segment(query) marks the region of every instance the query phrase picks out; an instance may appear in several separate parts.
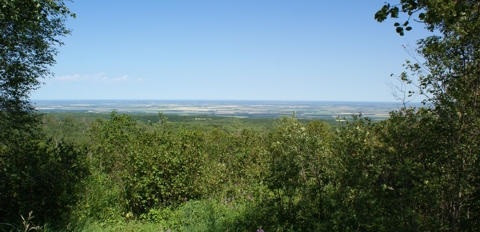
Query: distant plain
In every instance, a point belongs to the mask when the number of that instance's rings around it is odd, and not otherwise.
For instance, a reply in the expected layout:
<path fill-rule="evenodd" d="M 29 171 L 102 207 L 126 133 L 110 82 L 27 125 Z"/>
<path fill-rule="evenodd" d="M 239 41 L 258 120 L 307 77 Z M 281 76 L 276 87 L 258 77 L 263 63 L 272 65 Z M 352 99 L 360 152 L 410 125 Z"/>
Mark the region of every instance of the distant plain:
<path fill-rule="evenodd" d="M 240 101 L 226 100 L 222 101 L 216 100 L 34 100 L 34 105 L 37 110 L 42 113 L 55 112 L 68 112 L 72 113 L 76 112 L 91 113 L 109 113 L 115 110 L 121 113 L 133 114 L 160 113 L 187 116 L 216 116 L 246 118 L 276 118 L 286 115 L 290 116 L 295 112 L 296 118 L 331 120 L 338 117 L 362 114 L 374 120 L 382 120 L 388 118 L 388 113 L 401 107 L 401 102 L 338 102 L 316 101 Z M 410 103 L 409 106 L 420 106 L 420 103 Z"/>

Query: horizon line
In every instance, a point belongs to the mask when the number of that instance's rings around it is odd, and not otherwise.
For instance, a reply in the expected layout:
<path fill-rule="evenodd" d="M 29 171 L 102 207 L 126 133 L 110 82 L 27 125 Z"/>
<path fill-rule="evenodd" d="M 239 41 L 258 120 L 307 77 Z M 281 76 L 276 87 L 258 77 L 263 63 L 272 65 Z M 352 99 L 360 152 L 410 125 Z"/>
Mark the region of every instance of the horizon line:
<path fill-rule="evenodd" d="M 357 100 L 275 100 L 261 99 L 257 100 L 247 99 L 30 99 L 31 102 L 38 101 L 254 101 L 259 102 L 263 101 L 278 102 L 358 102 L 358 103 L 362 102 L 364 103 L 368 102 L 375 103 L 398 103 L 402 104 L 402 101 L 377 101 L 365 100 L 361 101 Z M 416 103 L 421 104 L 421 101 L 411 101 L 407 103 Z"/>

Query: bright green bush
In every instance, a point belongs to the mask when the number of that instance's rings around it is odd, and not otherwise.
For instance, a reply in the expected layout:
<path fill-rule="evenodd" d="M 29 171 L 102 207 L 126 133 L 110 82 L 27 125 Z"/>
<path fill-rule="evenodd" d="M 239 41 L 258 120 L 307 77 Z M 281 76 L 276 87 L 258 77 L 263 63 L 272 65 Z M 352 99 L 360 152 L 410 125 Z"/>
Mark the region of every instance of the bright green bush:
<path fill-rule="evenodd" d="M 201 132 L 190 131 L 186 130 L 174 132 L 168 128 L 159 124 L 151 131 L 141 130 L 128 115 L 117 115 L 114 111 L 109 121 L 100 120 L 91 128 L 91 150 L 89 155 L 92 172 L 91 182 L 93 189 L 105 190 L 100 192 L 105 194 L 86 194 L 91 197 L 85 200 L 84 206 L 94 201 L 96 206 L 95 211 L 87 210 L 93 218 L 106 218 L 102 215 L 109 215 L 108 218 L 114 218 L 108 210 L 112 208 L 119 218 L 127 215 L 136 218 L 149 213 L 151 209 L 180 205 L 187 200 L 200 198 L 206 191 L 204 183 L 206 170 L 204 166 L 206 153 L 203 148 L 205 141 Z"/>

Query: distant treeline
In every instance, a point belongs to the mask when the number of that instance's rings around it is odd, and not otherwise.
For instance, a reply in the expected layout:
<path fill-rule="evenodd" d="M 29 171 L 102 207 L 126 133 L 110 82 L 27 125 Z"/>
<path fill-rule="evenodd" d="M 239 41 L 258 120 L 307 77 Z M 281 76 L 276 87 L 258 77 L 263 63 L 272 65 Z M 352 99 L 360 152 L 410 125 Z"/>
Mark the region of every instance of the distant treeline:
<path fill-rule="evenodd" d="M 206 131 L 216 128 L 217 129 L 230 132 L 240 131 L 244 129 L 249 129 L 258 132 L 268 132 L 274 130 L 274 124 L 280 119 L 268 118 L 249 118 L 227 117 L 211 116 L 207 115 L 187 116 L 159 113 L 161 114 L 128 114 L 132 119 L 137 121 L 137 125 L 145 129 L 150 125 L 157 123 L 163 118 L 166 118 L 171 128 L 180 129 L 178 128 Z M 44 131 L 47 135 L 55 139 L 65 139 L 71 141 L 87 140 L 87 132 L 90 125 L 99 119 L 110 120 L 110 114 L 91 113 L 59 112 L 55 113 L 42 113 L 42 120 Z M 335 120 L 323 121 L 332 126 L 339 125 Z M 313 120 L 305 119 L 297 119 L 301 123 L 307 123 Z M 196 120 L 202 118 L 207 120 Z"/>

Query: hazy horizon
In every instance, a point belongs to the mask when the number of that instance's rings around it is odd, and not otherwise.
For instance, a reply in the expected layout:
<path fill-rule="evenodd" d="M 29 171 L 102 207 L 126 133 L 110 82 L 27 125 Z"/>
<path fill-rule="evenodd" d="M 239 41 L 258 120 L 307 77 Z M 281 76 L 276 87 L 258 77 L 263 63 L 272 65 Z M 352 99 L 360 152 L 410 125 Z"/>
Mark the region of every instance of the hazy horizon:
<path fill-rule="evenodd" d="M 156 113 L 162 112 L 166 114 L 183 115 L 200 115 L 249 118 L 276 118 L 296 112 L 297 117 L 301 118 L 320 119 L 332 120 L 339 116 L 346 116 L 362 114 L 377 120 L 381 120 L 386 119 L 391 111 L 399 109 L 403 105 L 399 102 L 363 102 L 357 101 L 353 102 L 341 101 L 308 101 L 278 100 L 171 100 L 155 100 L 151 99 L 135 100 L 130 99 L 94 100 L 63 100 L 58 99 L 54 100 L 41 100 L 33 101 L 33 104 L 38 111 L 44 113 L 110 113 L 114 111 L 131 114 Z M 409 106 L 419 106 L 419 103 L 409 103 Z"/>
<path fill-rule="evenodd" d="M 332 100 L 281 100 L 283 99 L 278 100 L 274 100 L 256 99 L 257 100 L 249 99 L 30 99 L 31 102 L 40 101 L 200 101 L 209 102 L 207 101 L 216 102 L 214 101 L 223 102 L 227 102 L 231 101 L 234 102 L 329 102 L 336 103 L 334 102 L 343 103 L 397 103 L 402 104 L 402 101 L 354 101 Z M 407 103 L 421 104 L 421 101 L 411 101 Z"/>

